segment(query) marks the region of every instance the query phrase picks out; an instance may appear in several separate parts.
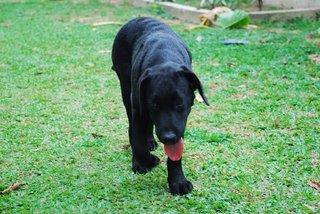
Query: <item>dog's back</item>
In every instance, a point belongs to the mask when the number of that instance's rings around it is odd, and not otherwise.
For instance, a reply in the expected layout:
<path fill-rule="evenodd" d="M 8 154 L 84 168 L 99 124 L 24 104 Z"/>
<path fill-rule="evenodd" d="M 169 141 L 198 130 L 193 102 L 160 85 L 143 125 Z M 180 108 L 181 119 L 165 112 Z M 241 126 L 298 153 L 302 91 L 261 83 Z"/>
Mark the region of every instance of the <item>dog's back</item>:
<path fill-rule="evenodd" d="M 119 64 L 118 61 L 119 57 L 117 57 L 118 53 L 121 52 L 121 56 L 128 56 L 127 62 L 129 60 L 132 67 L 132 71 L 142 71 L 149 67 L 152 64 L 160 64 L 163 62 L 172 61 L 181 64 L 186 64 L 191 70 L 191 54 L 186 44 L 170 27 L 159 20 L 142 16 L 141 18 L 137 18 L 130 21 L 120 29 L 116 37 L 113 49 L 113 55 L 112 57 L 114 66 L 114 70 L 118 71 L 122 70 L 117 68 L 123 61 Z M 117 50 L 120 43 L 122 47 L 126 47 L 126 50 Z M 128 52 L 126 54 L 122 53 L 124 51 Z M 144 65 L 140 63 L 144 61 Z M 183 59 L 183 62 L 180 60 Z"/>
<path fill-rule="evenodd" d="M 129 49 L 131 45 L 131 52 L 137 42 L 141 42 L 141 38 L 142 40 L 147 36 L 151 36 L 158 33 L 175 34 L 170 27 L 159 20 L 147 17 L 139 17 L 141 18 L 137 18 L 130 21 L 122 27 L 118 33 L 116 38 L 115 39 L 115 43 L 118 39 L 120 40 L 128 45 Z"/>

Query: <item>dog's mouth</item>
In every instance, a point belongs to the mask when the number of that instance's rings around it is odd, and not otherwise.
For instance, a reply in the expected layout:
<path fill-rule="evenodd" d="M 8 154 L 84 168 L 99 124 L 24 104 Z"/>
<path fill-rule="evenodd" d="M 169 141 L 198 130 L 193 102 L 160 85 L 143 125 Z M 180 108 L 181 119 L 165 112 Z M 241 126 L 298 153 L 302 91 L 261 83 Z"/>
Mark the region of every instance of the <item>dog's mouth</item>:
<path fill-rule="evenodd" d="M 164 145 L 165 152 L 169 158 L 173 161 L 177 161 L 181 159 L 184 149 L 184 143 L 182 138 L 180 138 L 180 139 L 177 143 L 169 145 Z"/>

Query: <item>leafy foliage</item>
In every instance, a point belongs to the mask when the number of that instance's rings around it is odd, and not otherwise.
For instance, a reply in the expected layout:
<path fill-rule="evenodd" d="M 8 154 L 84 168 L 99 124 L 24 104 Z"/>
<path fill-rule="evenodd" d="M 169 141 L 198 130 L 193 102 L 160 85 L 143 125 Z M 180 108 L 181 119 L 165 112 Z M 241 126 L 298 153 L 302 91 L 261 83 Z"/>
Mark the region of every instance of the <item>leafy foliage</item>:
<path fill-rule="evenodd" d="M 224 28 L 224 29 L 229 28 L 240 28 L 246 26 L 250 23 L 250 18 L 248 14 L 244 11 L 238 10 L 236 10 L 231 12 L 225 13 L 218 15 L 218 17 L 216 21 L 216 25 L 217 25 Z"/>
<path fill-rule="evenodd" d="M 242 4 L 251 4 L 255 1 L 253 0 L 213 0 L 215 5 L 218 6 L 220 5 L 225 6 L 231 7 Z"/>
<path fill-rule="evenodd" d="M 248 4 L 250 5 L 254 3 L 256 1 L 254 0 L 206 0 L 202 6 L 206 6 L 205 5 L 209 6 L 213 5 L 217 7 L 218 6 L 226 6 L 231 8 L 235 8 L 240 5 Z M 174 2 L 182 4 L 187 4 L 196 7 L 198 7 L 200 2 L 199 0 L 177 0 Z"/>

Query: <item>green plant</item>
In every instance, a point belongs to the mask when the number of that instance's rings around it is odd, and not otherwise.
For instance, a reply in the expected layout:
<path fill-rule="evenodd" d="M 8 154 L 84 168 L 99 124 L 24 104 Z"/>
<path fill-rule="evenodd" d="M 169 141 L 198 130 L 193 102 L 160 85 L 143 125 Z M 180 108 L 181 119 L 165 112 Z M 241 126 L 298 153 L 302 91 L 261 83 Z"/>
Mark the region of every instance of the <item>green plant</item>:
<path fill-rule="evenodd" d="M 254 0 L 211 0 L 209 1 L 208 1 L 211 5 L 216 6 L 222 6 L 233 7 L 243 4 L 253 4 Z"/>
<path fill-rule="evenodd" d="M 218 15 L 218 17 L 215 24 L 226 29 L 227 28 L 239 28 L 247 26 L 250 22 L 250 18 L 248 14 L 244 11 L 237 10 L 226 13 L 225 13 Z"/>

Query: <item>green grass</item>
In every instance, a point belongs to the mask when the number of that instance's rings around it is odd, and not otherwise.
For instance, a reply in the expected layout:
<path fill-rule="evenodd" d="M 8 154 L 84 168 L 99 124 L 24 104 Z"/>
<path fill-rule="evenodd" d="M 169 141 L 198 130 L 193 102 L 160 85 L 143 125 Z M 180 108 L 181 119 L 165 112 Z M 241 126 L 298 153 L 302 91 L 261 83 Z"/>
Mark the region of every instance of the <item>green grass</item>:
<path fill-rule="evenodd" d="M 167 185 L 165 157 L 162 146 L 155 152 L 162 160 L 160 165 L 147 175 L 134 175 L 131 170 L 131 151 L 124 146 L 128 144 L 127 121 L 121 99 L 117 77 L 111 69 L 110 50 L 119 25 L 91 26 L 97 21 L 118 21 L 123 22 L 140 15 L 163 16 L 160 9 L 146 10 L 133 8 L 127 4 L 114 5 L 95 1 L 75 3 L 63 1 L 48 1 L 25 3 L 13 3 L 2 1 L 0 8 L 0 189 L 4 190 L 14 182 L 24 182 L 20 189 L 0 196 L 0 213 L 131 213 L 135 210 L 144 213 L 210 213 L 214 212 L 243 213 L 315 213 L 320 211 L 320 193 L 309 186 L 308 181 L 320 181 L 320 129 L 319 124 L 320 98 L 320 66 L 308 58 L 310 54 L 320 54 L 319 45 L 306 39 L 306 35 L 318 29 L 320 23 L 298 19 L 290 23 L 265 23 L 262 29 L 253 31 L 215 29 L 187 32 L 185 24 L 169 21 L 190 46 L 194 61 L 194 70 L 202 81 L 211 106 L 196 102 L 189 119 L 185 137 L 186 147 L 184 158 L 184 168 L 186 175 L 193 183 L 195 188 L 192 194 L 182 197 L 174 197 L 169 194 Z M 224 46 L 220 41 L 230 38 L 250 40 L 251 44 L 242 46 Z"/>

